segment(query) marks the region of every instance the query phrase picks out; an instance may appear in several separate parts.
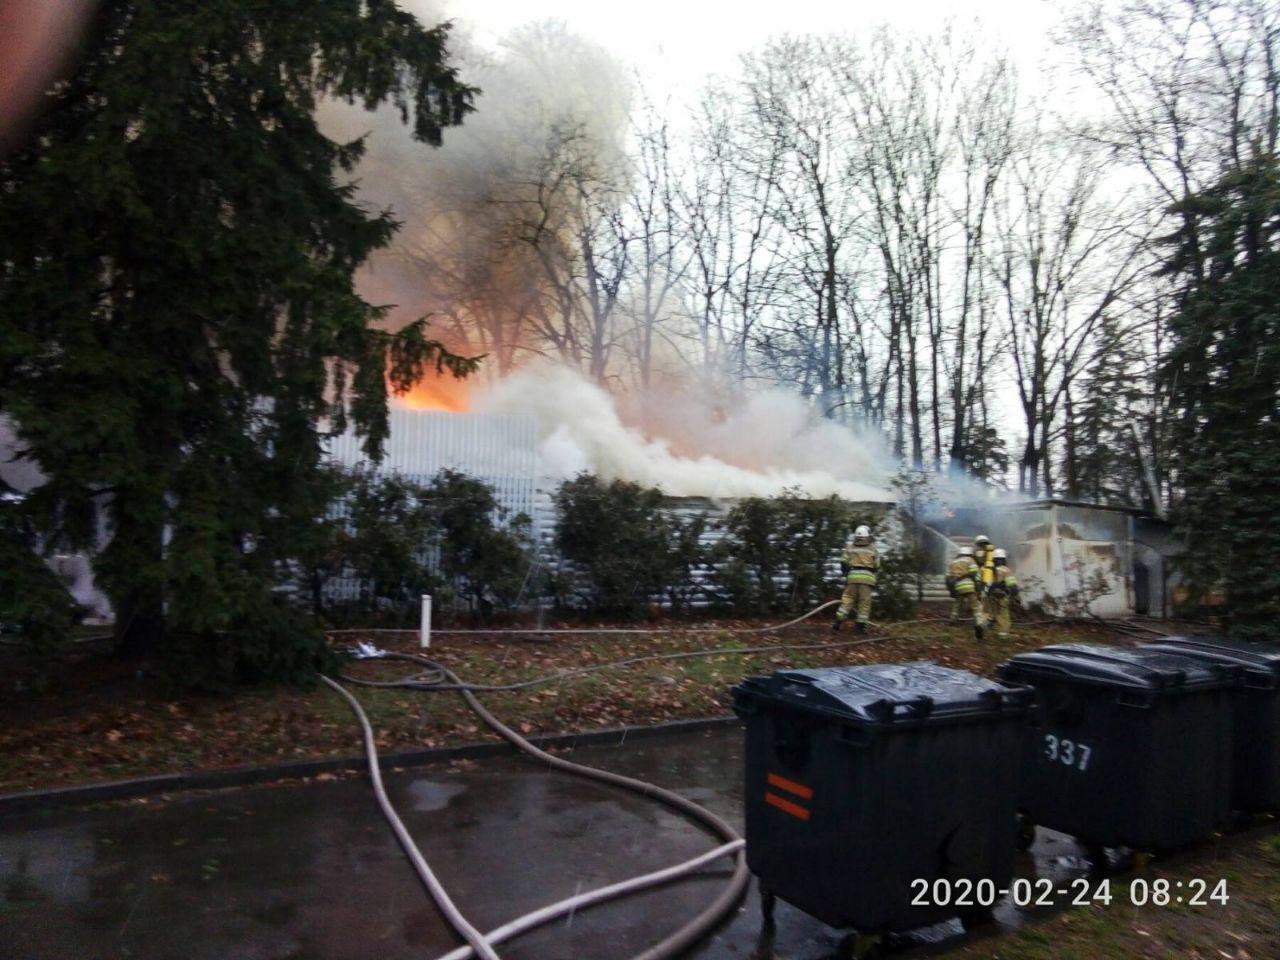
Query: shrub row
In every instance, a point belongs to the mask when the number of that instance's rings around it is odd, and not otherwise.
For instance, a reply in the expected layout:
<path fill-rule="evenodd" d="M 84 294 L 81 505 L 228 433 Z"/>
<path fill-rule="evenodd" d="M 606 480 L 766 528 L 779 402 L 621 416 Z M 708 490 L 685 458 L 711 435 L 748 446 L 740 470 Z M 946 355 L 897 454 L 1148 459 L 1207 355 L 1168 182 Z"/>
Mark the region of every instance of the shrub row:
<path fill-rule="evenodd" d="M 551 582 L 551 594 L 557 604 L 612 615 L 639 616 L 661 603 L 677 614 L 696 604 L 745 615 L 779 615 L 803 612 L 839 594 L 843 585 L 838 564 L 841 549 L 855 526 L 865 523 L 875 532 L 885 519 L 881 512 L 834 497 L 812 499 L 793 489 L 776 497 L 740 499 L 723 518 L 713 519 L 704 513 L 681 516 L 672 511 L 661 491 L 622 481 L 605 482 L 586 474 L 564 483 L 556 494 L 557 522 L 554 547 L 569 569 Z M 920 557 L 891 551 L 884 555 L 877 600 L 877 616 L 908 617 L 915 608 L 908 584 L 913 583 Z"/>
<path fill-rule="evenodd" d="M 477 621 L 543 601 L 559 610 L 633 619 L 663 608 L 678 616 L 697 606 L 745 616 L 795 615 L 839 595 L 843 584 L 838 564 L 841 548 L 857 524 L 883 527 L 884 512 L 832 497 L 814 500 L 793 489 L 776 497 L 741 499 L 723 516 L 673 510 L 669 499 L 655 488 L 583 474 L 562 483 L 554 495 L 556 521 L 552 544 L 558 562 L 544 568 L 530 534 L 530 518 L 507 516 L 483 482 L 448 470 L 423 485 L 399 477 L 357 473 L 344 474 L 342 500 L 347 507 L 332 524 L 329 551 L 310 571 L 314 607 L 331 622 L 411 622 L 421 594 L 430 593 L 446 606 L 465 608 Z M 909 617 L 914 609 L 912 586 L 919 562 L 915 554 L 885 552 L 876 603 L 878 617 Z M 358 598 L 340 603 L 325 602 L 324 583 L 337 575 L 355 579 L 360 585 Z"/>
<path fill-rule="evenodd" d="M 415 622 L 420 595 L 430 593 L 444 610 L 463 611 L 479 622 L 541 602 L 566 611 L 614 617 L 641 617 L 663 608 L 678 616 L 696 606 L 747 616 L 794 615 L 838 595 L 842 585 L 838 565 L 840 549 L 856 524 L 883 525 L 883 515 L 837 498 L 811 499 L 794 490 L 773 498 L 742 499 L 722 516 L 675 511 L 660 490 L 584 474 L 564 482 L 554 496 L 557 520 L 551 544 L 560 561 L 544 566 L 532 537 L 530 517 L 509 515 L 482 481 L 447 469 L 426 483 L 362 470 L 335 469 L 328 478 L 335 507 L 299 551 L 289 580 L 296 602 L 330 625 L 403 625 Z M 11 590 L 0 619 L 37 645 L 47 634 L 64 635 L 70 628 L 69 598 L 36 554 L 10 509 L 0 516 L 0 540 L 17 558 L 28 557 L 48 588 L 44 594 Z M 915 572 L 912 559 L 891 553 L 884 557 L 876 615 L 908 616 L 913 606 L 907 586 Z M 329 589 L 338 577 L 356 585 L 355 596 L 337 596 Z"/>

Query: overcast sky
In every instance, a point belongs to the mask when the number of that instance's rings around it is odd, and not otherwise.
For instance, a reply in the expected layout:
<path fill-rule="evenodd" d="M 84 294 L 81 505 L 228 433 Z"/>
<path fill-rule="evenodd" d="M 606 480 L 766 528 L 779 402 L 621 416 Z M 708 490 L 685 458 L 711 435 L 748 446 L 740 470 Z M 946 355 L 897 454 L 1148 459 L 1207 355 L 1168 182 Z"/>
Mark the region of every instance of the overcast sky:
<path fill-rule="evenodd" d="M 591 38 L 639 69 L 654 93 L 672 92 L 679 101 L 681 92 L 696 90 L 708 74 L 732 72 L 738 56 L 759 46 L 770 35 L 789 33 L 859 32 L 882 21 L 901 29 L 929 32 L 951 17 L 960 25 L 980 20 L 983 33 L 1009 49 L 1026 86 L 1034 88 L 1045 63 L 1058 59 L 1049 48 L 1049 30 L 1059 21 L 1062 8 L 1076 5 L 1074 0 L 791 0 L 611 0 L 446 0 L 446 13 L 483 45 L 495 45 L 510 29 L 532 20 L 560 19 L 575 32 Z"/>

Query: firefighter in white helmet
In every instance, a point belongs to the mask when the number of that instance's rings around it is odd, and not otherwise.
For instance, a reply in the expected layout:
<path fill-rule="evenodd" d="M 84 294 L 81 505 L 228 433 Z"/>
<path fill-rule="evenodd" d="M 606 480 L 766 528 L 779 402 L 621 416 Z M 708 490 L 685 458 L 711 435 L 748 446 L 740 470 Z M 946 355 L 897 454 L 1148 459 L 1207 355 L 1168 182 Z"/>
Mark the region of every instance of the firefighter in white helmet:
<path fill-rule="evenodd" d="M 1011 606 L 1019 597 L 1019 588 L 1016 577 L 1008 563 L 1007 554 L 1004 549 L 995 549 L 994 554 L 994 563 L 993 580 L 987 590 L 993 614 L 997 639 L 1008 639 L 1011 628 Z"/>
<path fill-rule="evenodd" d="M 868 526 L 862 524 L 856 528 L 852 539 L 846 547 L 841 562 L 841 568 L 846 580 L 845 587 L 832 629 L 838 631 L 851 611 L 856 609 L 857 632 L 866 633 L 869 625 L 872 593 L 876 585 L 880 560 Z"/>
<path fill-rule="evenodd" d="M 982 640 L 986 621 L 981 598 L 982 589 L 981 570 L 975 561 L 973 548 L 966 546 L 960 546 L 955 557 L 948 566 L 946 577 L 946 585 L 952 597 L 950 619 L 951 623 L 959 623 L 962 612 L 967 608 L 972 612 L 976 639 Z"/>

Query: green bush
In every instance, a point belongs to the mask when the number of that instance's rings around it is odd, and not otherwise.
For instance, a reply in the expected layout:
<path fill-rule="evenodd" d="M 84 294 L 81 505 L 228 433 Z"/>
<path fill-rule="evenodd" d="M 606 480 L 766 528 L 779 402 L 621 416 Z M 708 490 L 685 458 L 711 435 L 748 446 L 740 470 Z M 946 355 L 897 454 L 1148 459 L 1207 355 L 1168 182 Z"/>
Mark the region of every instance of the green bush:
<path fill-rule="evenodd" d="M 428 501 L 429 492 L 425 487 L 399 475 L 379 475 L 370 471 L 354 470 L 347 473 L 339 494 L 345 515 L 328 521 L 330 540 L 317 575 L 313 577 L 313 601 L 332 621 L 357 623 L 412 622 L 422 594 L 435 593 L 439 581 L 430 564 L 426 548 L 435 533 L 435 513 Z M 335 576 L 350 577 L 358 582 L 358 597 L 341 604 L 326 605 L 323 596 L 324 581 Z"/>
<path fill-rule="evenodd" d="M 726 535 L 715 546 L 717 600 L 722 605 L 745 614 L 782 614 L 805 611 L 839 594 L 844 584 L 832 565 L 854 528 L 864 522 L 874 529 L 876 520 L 863 509 L 835 496 L 814 500 L 793 489 L 773 498 L 749 498 L 737 504 L 720 524 Z"/>
<path fill-rule="evenodd" d="M 170 631 L 163 668 L 165 677 L 176 688 L 220 693 L 241 684 L 281 681 L 307 686 L 315 685 L 317 674 L 336 671 L 340 662 L 313 619 L 289 603 L 286 596 L 258 592 L 250 595 L 251 605 L 242 605 L 228 621 L 225 629 L 200 633 L 178 630 Z"/>
<path fill-rule="evenodd" d="M 508 520 L 490 487 L 479 480 L 445 469 L 425 485 L 395 474 L 379 475 L 366 471 L 347 471 L 339 488 L 344 515 L 327 521 L 328 535 L 310 574 L 313 604 L 332 622 L 415 623 L 421 595 L 430 593 L 443 606 L 456 598 L 479 618 L 516 605 L 532 567 L 529 517 L 521 515 Z M 324 604 L 324 581 L 335 576 L 351 577 L 360 584 L 358 599 L 342 604 Z"/>
<path fill-rule="evenodd" d="M 894 550 L 881 556 L 881 565 L 875 594 L 873 600 L 873 618 L 878 621 L 897 621 L 913 619 L 916 615 L 918 598 L 918 575 L 925 565 L 927 558 L 923 552 L 917 549 Z"/>
<path fill-rule="evenodd" d="M 437 551 L 446 600 L 452 595 L 463 601 L 474 616 L 486 618 L 497 610 L 510 611 L 535 586 L 529 582 L 534 565 L 530 518 L 522 513 L 507 520 L 507 512 L 498 503 L 492 489 L 481 481 L 451 470 L 443 470 L 425 489 L 424 495 L 433 519 L 433 547 Z"/>
<path fill-rule="evenodd" d="M 668 535 L 668 555 L 663 566 L 666 596 L 671 612 L 677 615 L 688 611 L 696 599 L 704 598 L 705 590 L 698 584 L 697 573 L 709 567 L 710 559 L 703 537 L 708 527 L 708 519 L 705 514 L 698 514 L 687 518 L 667 517 Z"/>
<path fill-rule="evenodd" d="M 662 509 L 665 499 L 661 491 L 625 481 L 604 482 L 594 475 L 583 474 L 562 484 L 554 497 L 558 515 L 555 543 L 559 555 L 573 567 L 554 581 L 555 600 L 559 606 L 585 607 L 595 612 L 633 617 L 647 610 L 655 599 L 666 598 L 676 611 L 686 608 L 697 592 L 690 586 L 693 572 L 706 561 L 699 541 L 707 520 L 702 515 L 683 520 Z"/>
<path fill-rule="evenodd" d="M 68 637 L 83 612 L 41 556 L 40 542 L 25 499 L 0 485 L 0 625 L 0 630 L 19 642 L 38 664 L 54 651 L 59 643 Z"/>

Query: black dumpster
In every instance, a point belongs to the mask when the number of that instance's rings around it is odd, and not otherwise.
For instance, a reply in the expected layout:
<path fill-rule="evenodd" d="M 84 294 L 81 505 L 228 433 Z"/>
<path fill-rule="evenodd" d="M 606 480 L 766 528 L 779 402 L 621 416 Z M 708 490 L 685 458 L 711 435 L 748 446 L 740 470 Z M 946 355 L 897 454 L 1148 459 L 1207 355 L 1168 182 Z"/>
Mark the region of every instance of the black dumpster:
<path fill-rule="evenodd" d="M 976 911 L 982 900 L 974 888 L 999 889 L 1012 878 L 1018 789 L 1018 754 L 1032 693 L 929 662 L 789 671 L 747 679 L 733 689 L 735 710 L 746 723 L 746 829 L 748 862 L 763 888 L 831 926 L 874 932 L 909 929 Z M 948 888 L 953 902 L 968 889 L 969 905 L 946 905 Z"/>
<path fill-rule="evenodd" d="M 1240 811 L 1280 811 L 1280 645 L 1247 643 L 1210 636 L 1175 636 L 1143 645 L 1143 649 L 1176 653 L 1213 663 L 1237 666 L 1243 670 L 1243 681 L 1233 697 L 1232 805 Z"/>
<path fill-rule="evenodd" d="M 1089 845 L 1122 846 L 1148 851 L 1176 848 L 1204 837 L 1227 821 L 1229 811 L 1230 750 L 1232 690 L 1240 680 L 1240 670 L 1163 652 L 1082 644 L 1052 646 L 1015 656 L 1000 668 L 1006 681 L 1033 685 L 1037 692 L 1037 705 L 1025 746 L 1022 776 L 1024 813 L 1035 823 L 1071 834 Z"/>

